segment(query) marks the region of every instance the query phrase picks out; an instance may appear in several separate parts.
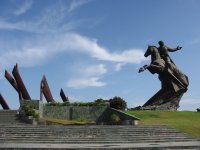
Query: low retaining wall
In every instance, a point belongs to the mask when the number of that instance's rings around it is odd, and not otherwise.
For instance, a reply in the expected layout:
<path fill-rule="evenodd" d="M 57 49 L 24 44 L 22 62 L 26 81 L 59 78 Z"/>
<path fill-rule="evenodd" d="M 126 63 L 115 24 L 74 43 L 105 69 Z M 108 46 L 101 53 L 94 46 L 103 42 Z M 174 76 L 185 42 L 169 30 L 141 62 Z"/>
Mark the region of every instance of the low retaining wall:
<path fill-rule="evenodd" d="M 116 124 L 133 125 L 137 125 L 139 118 L 136 117 L 125 113 L 125 112 L 114 109 L 109 107 L 109 105 L 103 106 L 49 106 L 42 103 L 42 101 L 38 100 L 21 100 L 20 102 L 20 106 L 26 105 L 39 111 L 39 118 L 43 118 L 44 117 L 60 119 L 67 120 L 73 120 L 90 122 L 94 122 L 98 124 Z"/>
<path fill-rule="evenodd" d="M 45 117 L 54 118 L 70 120 L 83 120 L 92 121 L 96 121 L 108 107 L 109 106 L 44 106 L 43 109 L 43 116 Z"/>

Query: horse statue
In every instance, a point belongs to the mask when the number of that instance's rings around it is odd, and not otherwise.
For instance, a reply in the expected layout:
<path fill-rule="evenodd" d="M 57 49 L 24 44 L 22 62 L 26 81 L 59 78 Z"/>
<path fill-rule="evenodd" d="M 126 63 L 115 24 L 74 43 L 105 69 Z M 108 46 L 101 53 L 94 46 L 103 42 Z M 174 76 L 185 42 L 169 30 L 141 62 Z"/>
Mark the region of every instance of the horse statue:
<path fill-rule="evenodd" d="M 148 48 L 143 56 L 147 57 L 151 55 L 151 63 L 140 68 L 138 72 L 140 73 L 146 70 L 146 69 L 150 71 L 153 74 L 158 74 L 158 77 L 161 82 L 161 89 L 153 96 L 141 107 L 138 108 L 140 109 L 151 109 L 172 110 L 176 110 L 178 109 L 180 100 L 183 95 L 187 90 L 187 88 L 189 84 L 188 77 L 179 70 L 174 63 L 170 57 L 170 63 L 167 64 L 161 57 L 157 47 L 155 46 L 148 46 Z"/>
<path fill-rule="evenodd" d="M 160 55 L 156 46 L 148 46 L 148 48 L 144 55 L 145 57 L 149 57 L 147 56 L 151 55 L 151 64 L 149 65 L 145 65 L 139 69 L 139 73 L 142 72 L 147 69 L 153 74 L 157 73 L 158 74 L 159 74 L 164 71 L 165 67 L 165 61 L 162 59 L 161 59 Z"/>

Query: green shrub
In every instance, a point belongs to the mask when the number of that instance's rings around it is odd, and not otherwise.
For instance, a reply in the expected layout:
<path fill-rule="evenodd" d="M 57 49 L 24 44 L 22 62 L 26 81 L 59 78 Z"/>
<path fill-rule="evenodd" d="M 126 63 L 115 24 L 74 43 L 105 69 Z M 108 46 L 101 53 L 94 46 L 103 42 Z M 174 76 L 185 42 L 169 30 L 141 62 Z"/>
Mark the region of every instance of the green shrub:
<path fill-rule="evenodd" d="M 70 106 L 93 106 L 93 102 L 75 102 L 70 104 L 72 105 Z"/>
<path fill-rule="evenodd" d="M 110 119 L 112 123 L 113 122 L 120 122 L 121 119 L 120 118 L 117 114 L 112 114 Z"/>
<path fill-rule="evenodd" d="M 121 98 L 122 97 L 117 97 L 117 96 L 109 100 L 110 104 L 110 107 L 121 110 L 125 110 L 127 107 L 127 103 L 125 102 L 126 101 Z"/>
<path fill-rule="evenodd" d="M 93 102 L 76 102 L 72 103 L 68 102 L 62 102 L 64 103 L 56 102 L 46 103 L 46 106 L 104 106 L 108 105 L 107 102 L 103 101 L 95 101 Z"/>
<path fill-rule="evenodd" d="M 32 108 L 32 106 L 22 105 L 21 108 L 22 112 L 23 110 L 26 116 L 33 116 L 35 118 L 39 118 L 39 114 L 37 113 L 35 109 Z"/>
<path fill-rule="evenodd" d="M 70 102 L 68 101 L 66 101 L 62 103 L 62 106 L 69 106 L 70 104 Z"/>
<path fill-rule="evenodd" d="M 77 121 L 82 122 L 87 122 L 87 119 L 85 117 L 81 117 L 77 119 Z"/>
<path fill-rule="evenodd" d="M 67 101 L 62 103 L 60 102 L 50 102 L 46 103 L 46 106 L 70 106 L 70 103 Z"/>
<path fill-rule="evenodd" d="M 109 104 L 109 100 L 105 100 L 100 98 L 96 100 L 95 99 L 94 104 L 96 106 L 104 106 Z"/>

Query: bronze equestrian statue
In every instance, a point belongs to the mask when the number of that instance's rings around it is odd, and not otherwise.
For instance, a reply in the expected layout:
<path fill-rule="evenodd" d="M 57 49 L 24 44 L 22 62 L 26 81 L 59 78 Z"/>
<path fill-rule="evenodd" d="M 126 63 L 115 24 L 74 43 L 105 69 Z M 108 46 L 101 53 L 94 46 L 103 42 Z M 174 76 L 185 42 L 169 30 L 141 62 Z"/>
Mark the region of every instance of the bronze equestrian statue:
<path fill-rule="evenodd" d="M 146 69 L 150 71 L 153 74 L 158 74 L 158 77 L 161 82 L 161 89 L 153 96 L 142 106 L 137 107 L 134 109 L 153 110 L 151 109 L 166 110 L 177 110 L 179 107 L 179 103 L 181 98 L 186 91 L 189 84 L 188 77 L 180 71 L 170 57 L 168 53 L 169 52 L 173 52 L 181 49 L 182 47 L 176 46 L 178 47 L 173 49 L 166 46 L 163 41 L 158 42 L 160 46 L 158 48 L 155 46 L 148 46 L 148 48 L 144 55 L 146 57 L 150 56 L 151 54 L 151 61 L 150 65 L 145 65 L 139 69 L 139 73 L 145 71 Z"/>

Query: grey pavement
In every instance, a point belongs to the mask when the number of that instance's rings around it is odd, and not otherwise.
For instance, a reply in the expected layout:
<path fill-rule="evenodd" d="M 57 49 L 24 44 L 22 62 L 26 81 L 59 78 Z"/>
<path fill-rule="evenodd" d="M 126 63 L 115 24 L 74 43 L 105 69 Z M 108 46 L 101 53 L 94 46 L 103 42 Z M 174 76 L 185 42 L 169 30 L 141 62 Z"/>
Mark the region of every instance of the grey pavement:
<path fill-rule="evenodd" d="M 196 147 L 199 147 L 200 149 L 200 142 L 198 141 L 194 141 L 189 142 L 173 142 L 155 143 L 132 143 L 134 144 L 128 143 L 121 143 L 103 144 L 46 144 L 40 143 L 42 144 L 32 143 L 1 143 L 0 145 L 0 149 L 187 149 L 187 150 L 191 148 L 192 149 Z"/>

